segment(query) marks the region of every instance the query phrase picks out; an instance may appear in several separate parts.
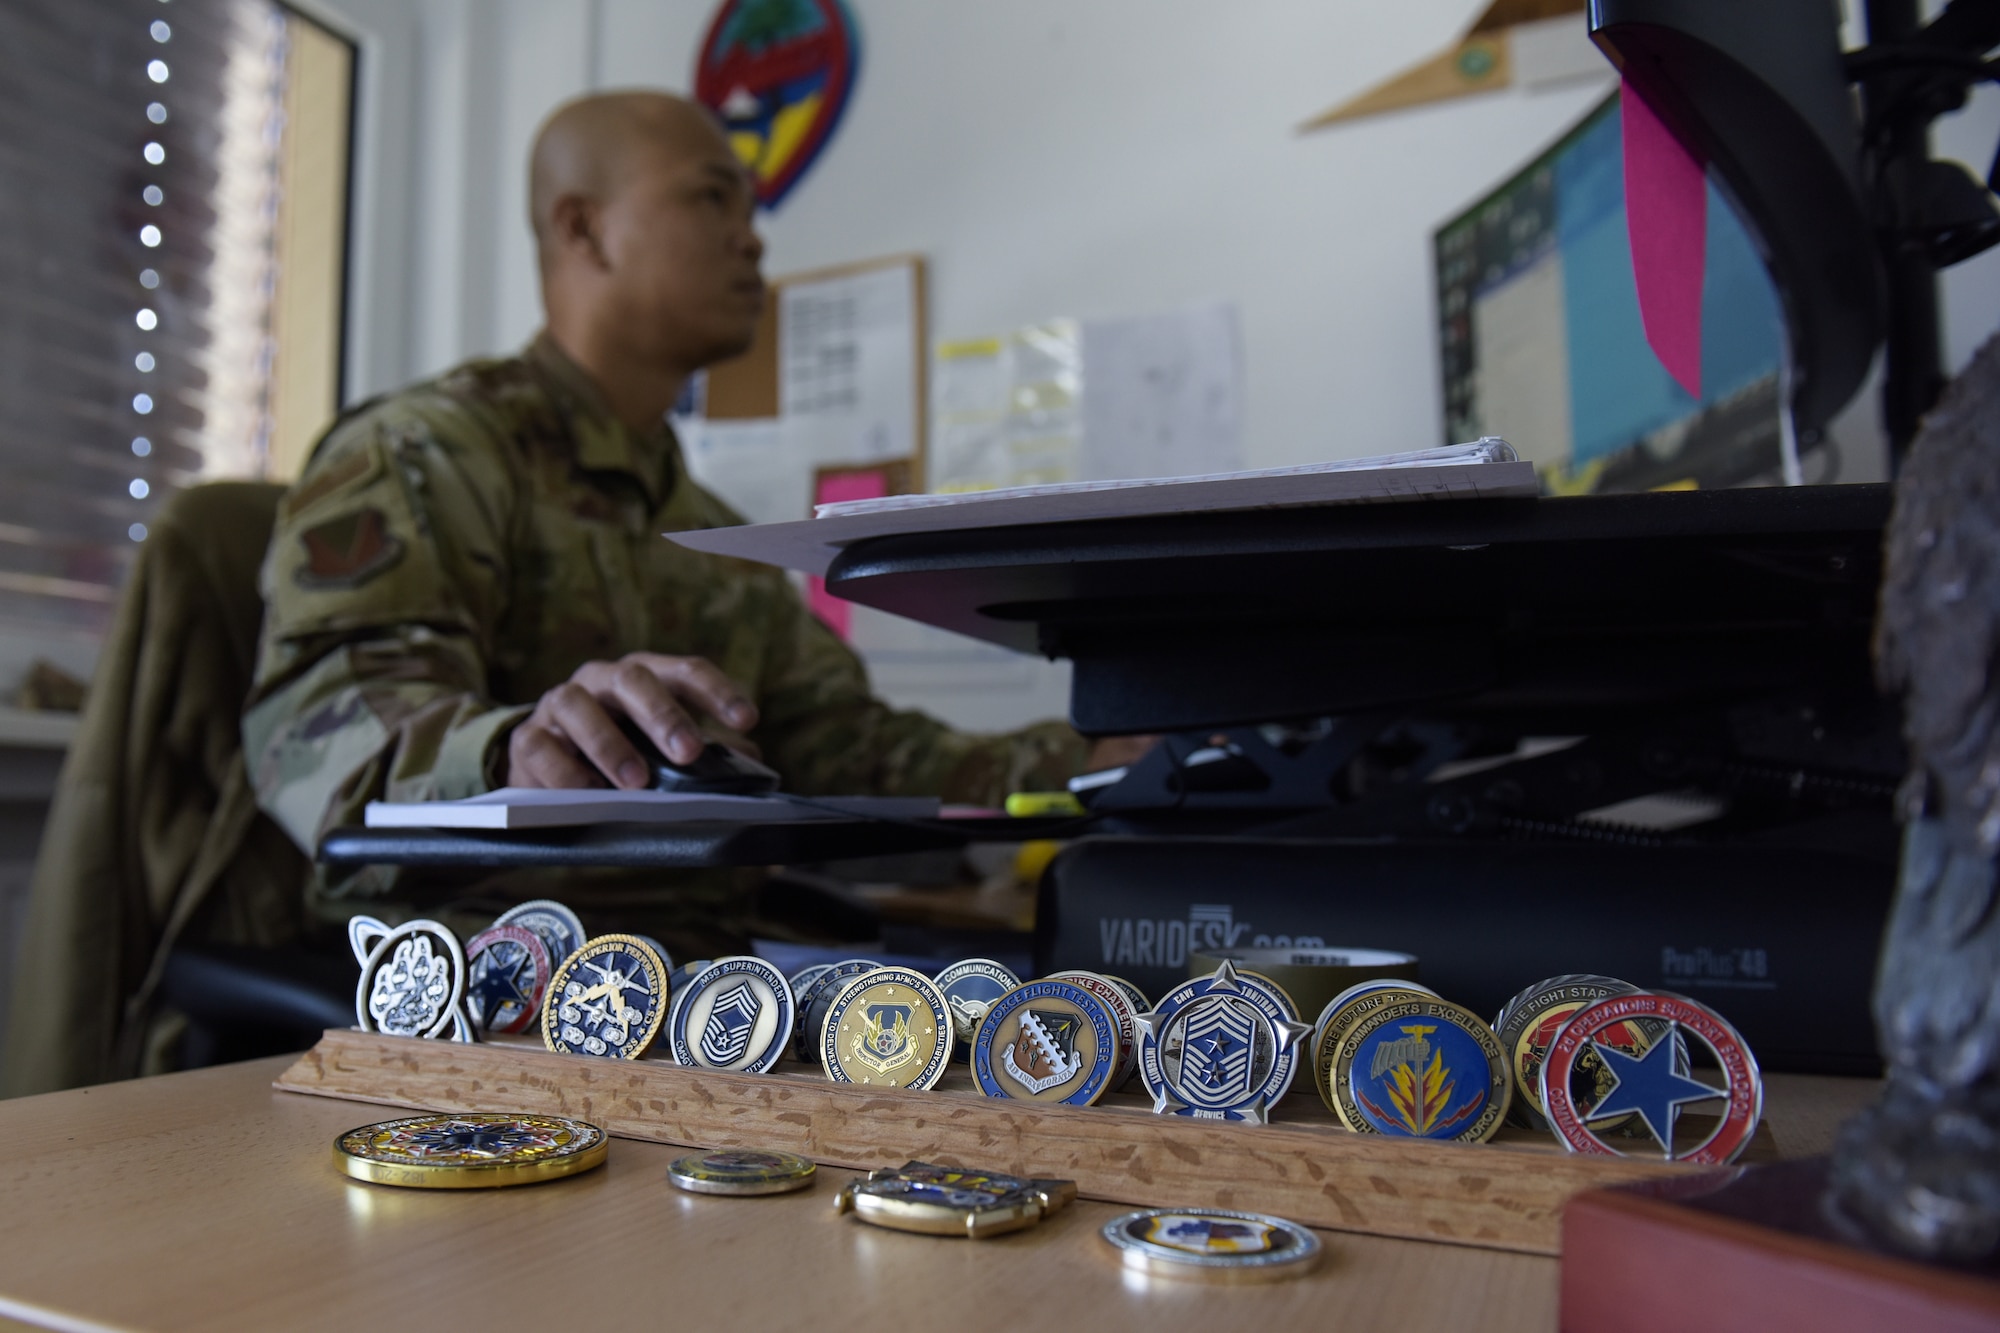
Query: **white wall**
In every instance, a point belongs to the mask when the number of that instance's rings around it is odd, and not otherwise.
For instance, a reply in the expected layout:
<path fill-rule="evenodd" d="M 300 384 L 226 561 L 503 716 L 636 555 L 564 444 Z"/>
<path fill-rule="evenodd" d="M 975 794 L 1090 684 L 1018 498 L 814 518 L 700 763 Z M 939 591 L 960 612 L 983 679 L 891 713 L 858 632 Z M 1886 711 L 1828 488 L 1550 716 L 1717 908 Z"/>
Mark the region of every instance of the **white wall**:
<path fill-rule="evenodd" d="M 1440 421 L 1431 303 L 1429 232 L 1570 124 L 1602 91 L 1595 87 L 1491 95 L 1297 136 L 1299 120 L 1448 43 L 1481 0 L 1387 6 L 1356 0 L 1302 6 L 1285 0 L 1009 0 L 983 5 L 849 0 L 862 34 L 862 75 L 840 132 L 806 181 L 765 225 L 772 274 L 909 249 L 930 257 L 932 333 L 943 337 L 986 332 L 1053 315 L 1117 315 L 1221 298 L 1241 306 L 1248 382 L 1247 453 L 1253 465 L 1271 465 L 1434 442 Z M 378 263 L 381 298 L 360 322 L 365 354 L 349 376 L 360 393 L 525 341 L 539 318 L 523 201 L 527 145 L 540 118 L 562 99 L 601 86 L 685 87 L 714 0 L 319 0 L 364 30 L 392 19 L 375 55 L 407 62 L 406 122 L 373 138 L 402 155 L 403 197 L 378 189 L 372 208 L 401 214 L 406 261 Z M 1948 354 L 1957 365 L 2000 320 L 2000 253 L 1988 253 L 1946 275 Z M 2000 91 L 1989 87 L 1938 129 L 1939 150 L 1984 165 L 2000 132 Z"/>
<path fill-rule="evenodd" d="M 1139 313 L 1224 298 L 1240 306 L 1247 382 L 1246 458 L 1261 467 L 1433 444 L 1441 431 L 1429 233 L 1571 124 L 1610 84 L 1494 94 L 1298 136 L 1299 121 L 1448 44 L 1484 0 L 1385 5 L 1369 0 L 997 0 L 984 4 L 849 0 L 862 36 L 861 76 L 837 137 L 765 229 L 770 274 L 907 250 L 929 257 L 931 331 L 936 338 L 986 333 L 1049 316 Z M 539 323 L 524 199 L 526 150 L 539 119 L 564 98 L 598 87 L 686 87 L 713 0 L 312 0 L 312 7 L 366 34 L 361 229 L 348 388 L 354 397 L 384 390 L 467 357 L 518 347 Z M 1945 278 L 1948 357 L 1955 368 L 2000 321 L 2000 250 L 1955 268 Z M 1988 87 L 1937 132 L 1939 151 L 1984 166 L 2000 133 L 2000 91 Z M 1030 713 L 1061 697 L 1059 677 L 1043 676 L 1016 701 Z M 1874 405 L 1858 402 L 1838 428 L 1845 438 L 1875 434 Z M 1009 704 L 969 722 L 1005 723 Z"/>

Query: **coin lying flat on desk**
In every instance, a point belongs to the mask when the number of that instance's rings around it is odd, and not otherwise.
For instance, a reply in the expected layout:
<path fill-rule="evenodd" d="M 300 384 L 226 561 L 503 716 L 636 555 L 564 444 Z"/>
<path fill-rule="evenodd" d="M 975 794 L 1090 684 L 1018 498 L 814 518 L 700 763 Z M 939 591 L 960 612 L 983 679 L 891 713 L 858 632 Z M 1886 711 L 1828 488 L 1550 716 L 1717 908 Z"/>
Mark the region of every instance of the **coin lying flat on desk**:
<path fill-rule="evenodd" d="M 877 1170 L 866 1179 L 850 1182 L 836 1197 L 836 1211 L 888 1229 L 983 1239 L 1032 1226 L 1076 1198 L 1074 1181 L 1020 1178 L 1001 1173 L 949 1167 L 912 1161 L 900 1168 Z"/>
<path fill-rule="evenodd" d="M 809 1159 L 789 1153 L 741 1149 L 694 1154 L 678 1158 L 669 1165 L 669 1180 L 674 1186 L 688 1192 L 723 1195 L 757 1196 L 791 1192 L 811 1187 L 816 1179 L 816 1164 Z"/>
<path fill-rule="evenodd" d="M 1282 1218 L 1223 1209 L 1151 1209 L 1128 1213 L 1107 1223 L 1100 1234 L 1120 1252 L 1124 1266 L 1153 1276 L 1195 1277 L 1228 1282 L 1268 1281 L 1301 1275 L 1315 1266 L 1323 1247 L 1312 1231 Z"/>
<path fill-rule="evenodd" d="M 536 1183 L 590 1170 L 606 1160 L 609 1137 L 595 1125 L 564 1117 L 483 1113 L 420 1115 L 368 1125 L 344 1133 L 333 1143 L 335 1166 L 354 1178 L 379 1184 L 442 1189 L 497 1187 Z"/>

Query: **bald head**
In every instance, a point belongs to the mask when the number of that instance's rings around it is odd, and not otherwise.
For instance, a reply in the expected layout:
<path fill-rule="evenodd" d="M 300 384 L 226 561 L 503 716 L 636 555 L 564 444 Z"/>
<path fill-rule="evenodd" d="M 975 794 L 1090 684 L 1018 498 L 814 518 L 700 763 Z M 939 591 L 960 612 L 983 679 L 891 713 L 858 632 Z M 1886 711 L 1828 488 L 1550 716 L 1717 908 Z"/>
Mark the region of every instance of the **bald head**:
<path fill-rule="evenodd" d="M 636 176 L 657 165 L 714 158 L 734 162 L 719 127 L 706 110 L 682 98 L 660 92 L 630 91 L 591 95 L 565 103 L 549 116 L 536 137 L 530 160 L 530 217 L 544 269 L 548 266 L 556 205 L 567 195 L 604 203 Z"/>
<path fill-rule="evenodd" d="M 631 376 L 653 375 L 663 383 L 742 352 L 751 342 L 763 307 L 762 246 L 752 223 L 754 196 L 750 180 L 713 117 L 684 99 L 656 92 L 622 92 L 585 97 L 556 109 L 537 135 L 530 162 L 530 215 L 536 239 L 549 333 L 609 391 L 625 365 Z"/>

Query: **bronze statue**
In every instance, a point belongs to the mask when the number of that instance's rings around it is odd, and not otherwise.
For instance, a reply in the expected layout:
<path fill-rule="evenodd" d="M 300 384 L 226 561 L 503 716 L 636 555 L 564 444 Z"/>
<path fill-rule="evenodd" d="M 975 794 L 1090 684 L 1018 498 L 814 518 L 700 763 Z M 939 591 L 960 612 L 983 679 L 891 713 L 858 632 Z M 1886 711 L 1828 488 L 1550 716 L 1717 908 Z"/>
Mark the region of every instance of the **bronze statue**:
<path fill-rule="evenodd" d="M 1990 1263 L 2000 1256 L 2000 902 L 2000 554 L 2000 335 L 1988 341 L 1928 417 L 1901 473 L 1889 530 L 1876 647 L 1879 680 L 1904 696 L 1911 771 L 1898 801 L 1905 831 L 1899 886 L 1882 951 L 1874 1008 L 1889 1081 L 1882 1100 L 1845 1126 L 1835 1150 L 1827 1202 L 1830 1216 L 1888 1249 L 1924 1259 L 1961 1264 Z"/>

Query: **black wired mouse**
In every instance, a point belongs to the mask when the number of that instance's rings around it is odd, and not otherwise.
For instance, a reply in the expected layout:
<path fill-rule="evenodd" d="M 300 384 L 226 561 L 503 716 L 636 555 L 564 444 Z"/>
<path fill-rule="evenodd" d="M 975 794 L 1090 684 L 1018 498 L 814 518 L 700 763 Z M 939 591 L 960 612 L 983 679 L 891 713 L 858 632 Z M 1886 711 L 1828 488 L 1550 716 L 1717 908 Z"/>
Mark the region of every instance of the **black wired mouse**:
<path fill-rule="evenodd" d="M 775 791 L 780 781 L 776 771 L 715 741 L 707 742 L 698 757 L 691 764 L 679 765 L 669 760 L 635 722 L 621 715 L 615 721 L 646 764 L 652 776 L 651 788 L 666 792 L 759 795 Z"/>

